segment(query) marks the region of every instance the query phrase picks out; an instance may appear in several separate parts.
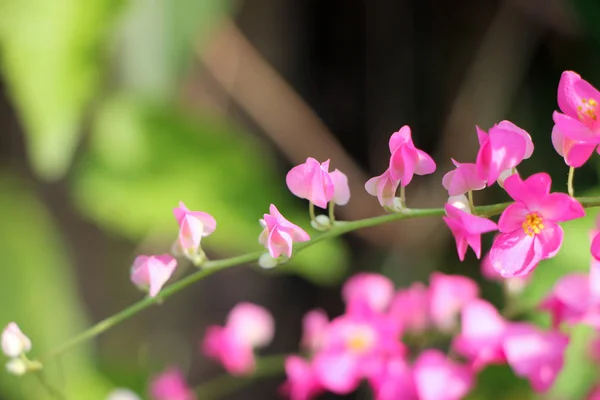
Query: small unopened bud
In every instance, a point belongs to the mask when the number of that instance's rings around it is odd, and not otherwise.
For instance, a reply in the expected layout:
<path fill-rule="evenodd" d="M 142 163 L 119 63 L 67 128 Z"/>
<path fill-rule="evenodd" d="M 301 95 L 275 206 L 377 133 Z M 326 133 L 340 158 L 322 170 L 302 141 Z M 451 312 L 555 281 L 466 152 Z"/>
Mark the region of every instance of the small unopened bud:
<path fill-rule="evenodd" d="M 27 371 L 27 366 L 26 361 L 20 358 L 13 358 L 7 362 L 6 367 L 7 371 L 12 374 L 15 375 L 19 376 L 24 375 Z"/>
<path fill-rule="evenodd" d="M 447 203 L 460 210 L 469 213 L 471 213 L 469 202 L 466 196 L 464 195 L 459 195 L 455 196 L 450 196 L 447 201 Z"/>
<path fill-rule="evenodd" d="M 31 342 L 29 338 L 25 335 L 22 332 L 16 323 L 12 322 L 7 325 L 3 332 L 1 340 L 2 346 L 2 350 L 6 356 L 11 357 L 17 357 L 27 352 L 31 349 Z"/>
<path fill-rule="evenodd" d="M 264 254 L 260 256 L 258 262 L 259 266 L 265 269 L 270 269 L 274 268 L 278 264 L 277 260 L 272 257 L 269 253 L 264 253 Z"/>
<path fill-rule="evenodd" d="M 117 388 L 110 393 L 106 400 L 140 400 L 140 398 L 137 394 L 130 390 L 129 389 Z"/>
<path fill-rule="evenodd" d="M 506 292 L 512 296 L 517 296 L 521 294 L 524 290 L 528 284 L 528 280 L 521 277 L 514 277 L 512 278 L 507 278 L 504 283 Z"/>
<path fill-rule="evenodd" d="M 325 215 L 319 215 L 315 217 L 315 219 L 311 221 L 311 226 L 316 230 L 321 231 L 325 231 L 330 229 L 332 225 L 330 219 Z"/>
<path fill-rule="evenodd" d="M 499 185 L 503 188 L 504 188 L 504 181 L 510 176 L 516 173 L 517 173 L 516 167 L 502 171 L 500 174 L 497 181 Z"/>
<path fill-rule="evenodd" d="M 398 197 L 394 197 L 392 207 L 389 207 L 388 209 L 393 212 L 402 212 L 405 208 L 402 202 L 402 199 Z"/>

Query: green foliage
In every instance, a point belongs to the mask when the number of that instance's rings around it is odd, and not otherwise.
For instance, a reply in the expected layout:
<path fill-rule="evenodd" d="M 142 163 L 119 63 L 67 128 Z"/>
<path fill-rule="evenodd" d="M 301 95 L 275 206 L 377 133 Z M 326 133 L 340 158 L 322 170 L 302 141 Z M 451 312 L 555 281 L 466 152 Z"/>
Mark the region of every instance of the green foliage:
<path fill-rule="evenodd" d="M 19 113 L 27 135 L 29 157 L 37 174 L 46 179 L 56 179 L 63 175 L 70 163 L 79 138 L 83 113 L 98 90 L 101 78 L 102 45 L 105 39 L 105 33 L 121 1 L 113 0 L 6 0 L 0 3 L 0 46 L 2 50 L 2 68 L 13 100 Z"/>
<path fill-rule="evenodd" d="M 85 324 L 81 302 L 74 289 L 73 273 L 57 228 L 42 205 L 35 199 L 35 195 L 18 180 L 0 175 L 0 241 L 0 252 L 3 266 L 0 270 L 0 320 L 2 327 L 10 321 L 15 321 L 34 343 L 31 355 L 36 357 L 59 345 L 83 329 Z M 84 344 L 70 350 L 65 356 L 49 361 L 43 368 L 49 382 L 63 392 L 69 399 L 96 400 L 104 398 L 109 390 L 108 383 L 95 370 L 89 344 Z M 0 372 L 0 388 L 3 398 L 14 400 L 44 400 L 51 397 L 32 374 L 19 378 Z"/>
<path fill-rule="evenodd" d="M 176 224 L 171 211 L 182 199 L 190 209 L 210 212 L 218 222 L 217 231 L 203 242 L 209 251 L 225 254 L 253 251 L 260 249 L 257 239 L 261 230 L 258 220 L 269 209 L 269 203 L 274 203 L 287 218 L 308 228 L 308 209 L 297 208 L 286 187 L 284 177 L 278 176 L 267 152 L 247 134 L 236 129 L 221 120 L 205 116 L 193 117 L 187 116 L 168 106 L 127 98 L 115 98 L 100 111 L 93 129 L 90 152 L 83 159 L 73 181 L 75 197 L 83 212 L 101 225 L 138 241 L 150 234 L 174 240 L 176 233 Z M 286 268 L 322 284 L 337 283 L 345 274 L 346 252 L 340 241 L 325 241 L 300 253 Z"/>

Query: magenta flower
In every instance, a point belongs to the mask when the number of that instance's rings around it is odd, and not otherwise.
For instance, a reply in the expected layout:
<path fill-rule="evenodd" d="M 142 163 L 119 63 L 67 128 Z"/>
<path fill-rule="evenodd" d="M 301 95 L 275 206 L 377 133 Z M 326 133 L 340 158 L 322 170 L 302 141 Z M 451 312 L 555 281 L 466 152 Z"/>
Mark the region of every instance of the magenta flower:
<path fill-rule="evenodd" d="M 291 400 L 307 400 L 312 399 L 321 394 L 324 390 L 320 383 L 312 365 L 307 361 L 300 357 L 292 355 L 286 358 L 285 363 L 285 369 L 287 378 L 286 382 L 282 385 L 281 390 L 282 394 Z"/>
<path fill-rule="evenodd" d="M 419 282 L 415 282 L 408 288 L 397 291 L 393 299 L 389 309 L 389 314 L 395 319 L 397 319 L 404 330 L 417 334 L 424 332 L 430 326 L 429 315 L 429 291 L 425 285 Z"/>
<path fill-rule="evenodd" d="M 597 145 L 571 139 L 563 134 L 559 129 L 557 125 L 554 125 L 552 132 L 552 143 L 557 153 L 563 157 L 568 166 L 576 168 L 580 167 L 588 161 Z"/>
<path fill-rule="evenodd" d="M 562 112 L 554 112 L 553 117 L 556 129 L 566 137 L 576 141 L 591 145 L 600 143 L 600 122 L 597 117 L 598 107 L 600 100 L 600 92 L 576 73 L 571 71 L 566 71 L 562 73 L 558 88 L 558 104 Z"/>
<path fill-rule="evenodd" d="M 542 331 L 529 323 L 513 323 L 508 325 L 504 340 L 503 347 L 508 363 L 517 375 L 528 379 L 533 389 L 538 392 L 544 392 L 552 386 L 556 377 L 563 367 L 564 359 L 564 353 L 569 342 L 568 336 L 556 331 Z"/>
<path fill-rule="evenodd" d="M 438 272 L 433 272 L 430 277 L 429 300 L 429 313 L 433 324 L 441 330 L 446 331 L 452 330 L 456 324 L 456 317 L 466 303 L 478 297 L 479 291 L 476 283 L 471 279 L 467 277 L 458 275 L 448 275 Z"/>
<path fill-rule="evenodd" d="M 454 338 L 453 344 L 453 348 L 458 352 L 466 357 L 470 360 L 472 368 L 477 371 L 489 364 L 505 363 L 505 358 L 502 345 L 505 331 L 506 331 L 506 322 L 498 312 L 495 307 L 486 301 L 479 299 L 473 299 L 464 306 L 461 313 L 461 333 Z"/>
<path fill-rule="evenodd" d="M 196 400 L 197 398 L 192 390 L 188 385 L 181 371 L 176 368 L 170 368 L 165 371 L 153 379 L 150 385 L 150 393 L 152 400 Z"/>
<path fill-rule="evenodd" d="M 1 336 L 1 345 L 3 353 L 8 357 L 15 358 L 30 351 L 32 346 L 30 339 L 23 333 L 15 322 L 11 322 L 4 329 Z"/>
<path fill-rule="evenodd" d="M 355 304 L 363 304 L 375 311 L 382 312 L 388 307 L 394 294 L 394 286 L 392 281 L 388 278 L 380 274 L 372 273 L 358 273 L 347 280 L 342 289 L 342 296 L 349 309 Z"/>
<path fill-rule="evenodd" d="M 334 183 L 328 170 L 330 161 L 328 160 L 321 164 L 316 159 L 309 157 L 306 162 L 292 168 L 288 173 L 286 177 L 286 182 L 289 189 L 295 196 L 308 200 L 315 205 L 321 208 L 326 208 L 328 202 L 333 199 L 335 192 Z"/>
<path fill-rule="evenodd" d="M 261 225 L 264 229 L 259 237 L 259 242 L 265 246 L 273 259 L 278 258 L 281 254 L 285 254 L 288 258 L 292 256 L 293 242 L 304 242 L 310 240 L 310 236 L 303 229 L 284 218 L 275 206 L 276 205 L 270 204 L 270 214 L 264 214 L 264 219 L 260 220 Z"/>
<path fill-rule="evenodd" d="M 561 277 L 547 297 L 542 300 L 539 309 L 549 311 L 552 317 L 552 324 L 553 328 L 558 329 L 563 321 L 572 324 L 580 322 L 585 316 L 589 309 L 589 299 L 590 295 L 589 286 L 589 280 L 586 274 L 576 273 Z"/>
<path fill-rule="evenodd" d="M 395 195 L 400 183 L 400 179 L 393 179 L 389 168 L 381 175 L 370 179 L 366 182 L 365 187 L 366 191 L 371 195 L 377 197 L 382 207 L 393 208 Z"/>
<path fill-rule="evenodd" d="M 584 209 L 574 198 L 562 193 L 550 193 L 551 179 L 546 173 L 538 173 L 522 181 L 518 175 L 513 175 L 506 179 L 504 186 L 509 195 L 514 199 L 515 203 L 508 206 L 499 219 L 498 227 L 501 233 L 494 242 L 490 251 L 490 259 L 493 267 L 504 277 L 522 276 L 533 270 L 541 260 L 555 256 L 559 250 L 563 239 L 563 230 L 557 223 L 579 218 L 585 215 Z"/>
<path fill-rule="evenodd" d="M 479 178 L 487 181 L 487 185 L 490 186 L 497 181 L 503 171 L 509 170 L 514 168 L 523 160 L 528 158 L 532 155 L 534 147 L 529 134 L 524 130 L 508 121 L 502 121 L 490 128 L 489 134 L 477 127 L 477 131 L 480 147 L 476 160 L 477 170 Z"/>
<path fill-rule="evenodd" d="M 180 227 L 177 243 L 178 248 L 187 256 L 193 259 L 198 254 L 202 238 L 212 234 L 216 228 L 216 220 L 208 213 L 197 211 L 190 211 L 183 202 L 179 202 L 179 207 L 173 209 L 174 215 Z"/>
<path fill-rule="evenodd" d="M 411 181 L 414 174 L 419 175 L 425 175 L 433 173 L 436 169 L 436 165 L 432 158 L 425 152 L 416 148 L 413 143 L 411 135 L 411 131 L 409 126 L 405 125 L 397 132 L 392 135 L 389 141 L 389 146 L 391 154 L 389 170 L 392 180 L 400 180 L 403 187 L 407 186 Z"/>
<path fill-rule="evenodd" d="M 342 206 L 348 203 L 350 198 L 350 191 L 347 176 L 343 173 L 337 169 L 330 173 L 331 178 L 334 186 L 334 194 L 332 200 L 335 204 Z"/>
<path fill-rule="evenodd" d="M 481 255 L 481 234 L 494 231 L 498 229 L 497 224 L 483 217 L 476 216 L 461 210 L 449 204 L 445 204 L 446 216 L 442 217 L 445 222 L 451 231 L 455 239 L 459 259 L 463 262 L 468 246 L 472 248 L 478 259 Z"/>
<path fill-rule="evenodd" d="M 150 297 L 155 297 L 159 292 L 164 284 L 170 279 L 176 268 L 177 262 L 174 258 L 167 254 L 157 256 L 151 256 L 141 255 L 135 258 L 134 262 L 131 269 L 131 280 L 136 286 L 142 290 L 147 291 Z"/>
<path fill-rule="evenodd" d="M 413 373 L 419 400 L 458 400 L 463 398 L 471 389 L 474 383 L 473 373 L 466 367 L 458 364 L 448 359 L 445 354 L 437 350 L 430 349 L 423 352 L 417 359 L 413 368 Z"/>
<path fill-rule="evenodd" d="M 380 373 L 376 374 L 368 380 L 373 390 L 375 400 L 418 400 L 414 379 L 411 369 L 406 360 L 402 357 L 391 357 L 384 365 Z"/>
<path fill-rule="evenodd" d="M 452 159 L 453 164 L 457 168 L 445 174 L 442 180 L 442 185 L 448 192 L 450 197 L 464 194 L 470 191 L 485 189 L 486 185 L 486 181 L 479 178 L 476 164 L 472 163 L 459 163 Z"/>
<path fill-rule="evenodd" d="M 329 320 L 326 313 L 320 309 L 316 309 L 306 313 L 303 319 L 303 333 L 301 341 L 301 347 L 306 350 L 312 353 L 318 351 L 322 346 L 327 328 L 329 324 Z"/>
<path fill-rule="evenodd" d="M 205 355 L 221 363 L 228 372 L 233 375 L 245 375 L 250 374 L 254 371 L 255 365 L 254 349 L 267 346 L 272 340 L 274 333 L 274 320 L 270 313 L 262 307 L 249 303 L 239 303 L 229 312 L 225 326 L 219 326 L 215 325 L 208 327 L 202 343 L 202 349 Z"/>
<path fill-rule="evenodd" d="M 596 385 L 591 389 L 586 398 L 586 400 L 600 400 L 600 385 Z"/>

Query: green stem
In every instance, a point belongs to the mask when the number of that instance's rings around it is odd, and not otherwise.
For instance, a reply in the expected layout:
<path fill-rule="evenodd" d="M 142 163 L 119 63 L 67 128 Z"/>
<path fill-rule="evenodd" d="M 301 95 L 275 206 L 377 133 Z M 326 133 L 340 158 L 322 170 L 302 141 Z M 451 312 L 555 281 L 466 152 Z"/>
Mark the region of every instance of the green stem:
<path fill-rule="evenodd" d="M 60 400 L 65 400 L 66 398 L 59 390 L 55 388 L 47 382 L 44 375 L 43 376 L 43 371 L 39 371 L 35 373 L 40 383 L 48 392 L 52 397 L 57 399 Z"/>
<path fill-rule="evenodd" d="M 400 185 L 400 200 L 402 208 L 406 208 L 405 193 L 405 187 L 404 185 Z"/>
<path fill-rule="evenodd" d="M 251 376 L 241 377 L 237 377 L 229 375 L 222 375 L 203 383 L 196 387 L 195 391 L 199 398 L 206 400 L 218 399 L 233 393 L 251 384 L 258 379 L 263 378 L 279 376 L 284 374 L 284 361 L 287 355 L 276 355 L 267 356 L 257 359 L 256 370 Z"/>
<path fill-rule="evenodd" d="M 475 208 L 473 199 L 473 195 L 472 191 L 468 191 L 468 197 L 469 205 L 471 213 L 475 215 Z"/>
<path fill-rule="evenodd" d="M 228 268 L 257 261 L 264 251 L 255 252 L 220 260 L 209 261 L 202 265 L 202 269 L 162 289 L 160 293 L 154 298 L 148 297 L 101 321 L 46 354 L 39 357 L 38 361 L 46 361 L 61 354 L 67 350 L 79 344 L 92 339 L 120 323 L 132 317 L 143 310 L 190 286 L 194 283 L 218 271 Z M 294 249 L 296 254 L 300 251 L 324 240 L 340 236 L 346 233 L 404 219 L 446 215 L 444 208 L 432 208 L 430 209 L 405 209 L 398 213 L 388 214 L 355 221 L 338 221 L 335 226 L 331 229 L 313 238 L 309 241 L 295 244 Z M 498 215 L 512 202 L 475 207 L 476 215 L 487 217 Z M 600 197 L 582 197 L 577 199 L 584 208 L 596 207 L 600 206 Z"/>
<path fill-rule="evenodd" d="M 335 216 L 334 212 L 335 204 L 333 201 L 330 201 L 329 204 L 329 217 L 331 225 L 332 227 L 335 221 Z"/>
<path fill-rule="evenodd" d="M 574 197 L 574 189 L 573 184 L 575 168 L 574 167 L 570 167 L 569 169 L 568 180 L 567 187 L 568 185 L 568 194 L 572 197 Z"/>
<path fill-rule="evenodd" d="M 314 205 L 312 202 L 309 202 L 309 213 L 311 221 L 311 222 L 316 220 Z"/>

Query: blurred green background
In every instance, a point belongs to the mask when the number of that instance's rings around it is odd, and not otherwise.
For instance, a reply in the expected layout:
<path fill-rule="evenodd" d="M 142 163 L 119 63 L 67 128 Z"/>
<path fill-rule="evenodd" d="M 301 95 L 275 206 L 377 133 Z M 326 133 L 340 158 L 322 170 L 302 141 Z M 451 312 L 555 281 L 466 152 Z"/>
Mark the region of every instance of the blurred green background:
<path fill-rule="evenodd" d="M 363 182 L 386 169 L 388 136 L 404 124 L 412 125 L 415 144 L 434 155 L 439 167 L 435 175 L 415 179 L 408 189 L 408 206 L 438 206 L 446 200 L 440 177 L 451 168 L 450 158 L 473 163 L 478 148 L 474 125 L 487 129 L 498 120 L 509 119 L 530 132 L 537 147 L 533 157 L 519 168 L 524 175 L 547 170 L 555 179 L 554 190 L 564 190 L 567 168 L 551 146 L 552 111 L 556 108 L 556 90 L 561 71 L 571 68 L 600 88 L 600 3 L 594 0 L 526 0 L 445 2 L 437 0 L 328 1 L 304 0 L 0 0 L 0 248 L 0 325 L 15 320 L 34 342 L 34 354 L 42 354 L 92 323 L 112 314 L 143 296 L 129 283 L 129 267 L 136 254 L 168 252 L 178 230 L 171 211 L 181 199 L 192 209 L 209 212 L 218 220 L 218 231 L 204 242 L 211 259 L 258 249 L 259 220 L 273 202 L 289 219 L 307 228 L 306 203 L 292 197 L 285 187 L 285 172 L 311 155 L 348 173 L 353 198 L 349 205 L 338 210 L 341 218 L 357 219 L 382 213 L 376 201 L 364 192 Z M 464 263 L 458 263 L 451 235 L 438 217 L 375 228 L 309 248 L 277 274 L 244 267 L 219 273 L 47 365 L 46 374 L 71 400 L 103 399 L 112 388 L 126 385 L 144 396 L 149 377 L 171 364 L 182 366 L 193 385 L 218 374 L 218 369 L 198 353 L 198 341 L 207 325 L 221 322 L 226 312 L 241 299 L 263 304 L 275 314 L 279 329 L 269 352 L 294 351 L 300 335 L 301 315 L 312 307 L 323 307 L 334 317 L 342 311 L 338 285 L 352 272 L 367 270 L 383 272 L 403 287 L 415 280 L 426 280 L 433 269 L 479 277 L 479 262 L 470 254 Z M 559 277 L 572 270 L 586 271 L 589 265 L 588 232 L 594 221 L 591 216 L 566 225 L 566 240 L 558 257 L 543 263 L 521 301 L 533 307 Z M 581 399 L 598 374 L 585 356 L 589 330 L 576 329 L 565 370 L 548 399 Z M 470 399 L 531 399 L 525 383 L 515 378 L 507 367 L 486 369 Z M 33 377 L 16 378 L 0 373 L 0 399 L 45 399 L 49 396 Z M 599 161 L 596 156 L 576 174 L 577 194 L 597 194 Z M 278 379 L 258 383 L 230 399 L 274 398 Z M 496 187 L 475 198 L 480 204 L 507 200 Z M 483 295 L 499 305 L 502 300 L 499 286 L 483 282 Z M 532 318 L 546 325 L 548 319 L 533 313 Z M 186 274 L 191 267 L 181 264 L 178 274 Z M 349 398 L 366 398 L 362 392 Z"/>

